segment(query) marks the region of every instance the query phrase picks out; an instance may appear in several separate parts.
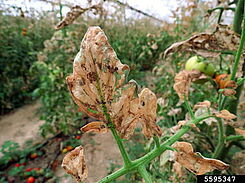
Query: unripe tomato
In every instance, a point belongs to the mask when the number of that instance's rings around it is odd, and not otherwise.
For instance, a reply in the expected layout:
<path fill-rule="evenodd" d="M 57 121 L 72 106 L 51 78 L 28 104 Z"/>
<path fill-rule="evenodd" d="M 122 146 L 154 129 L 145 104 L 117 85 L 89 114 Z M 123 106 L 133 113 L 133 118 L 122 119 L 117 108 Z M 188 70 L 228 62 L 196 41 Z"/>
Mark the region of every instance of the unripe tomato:
<path fill-rule="evenodd" d="M 35 183 L 35 178 L 32 176 L 31 176 L 27 179 L 27 183 Z"/>
<path fill-rule="evenodd" d="M 214 66 L 212 64 L 203 62 L 204 59 L 202 57 L 198 56 L 194 56 L 187 60 L 185 67 L 185 70 L 191 71 L 192 70 L 197 70 L 205 74 L 206 75 L 213 77 L 212 76 L 214 75 L 215 71 Z"/>

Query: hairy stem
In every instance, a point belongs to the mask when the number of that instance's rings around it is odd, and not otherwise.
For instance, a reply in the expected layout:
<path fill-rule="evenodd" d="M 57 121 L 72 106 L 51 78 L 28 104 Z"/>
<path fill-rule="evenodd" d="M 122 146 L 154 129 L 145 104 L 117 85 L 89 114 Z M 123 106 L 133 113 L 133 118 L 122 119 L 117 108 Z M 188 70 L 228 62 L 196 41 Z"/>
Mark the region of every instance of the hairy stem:
<path fill-rule="evenodd" d="M 160 146 L 159 138 L 157 136 L 153 136 L 153 139 L 155 143 L 156 147 L 157 148 L 161 147 Z"/>
<path fill-rule="evenodd" d="M 244 18 L 245 20 L 244 16 L 240 16 L 243 17 L 243 26 L 241 35 L 241 39 L 240 44 L 235 57 L 235 61 L 232 72 L 231 79 L 232 80 L 234 80 L 236 75 L 239 63 L 243 49 L 245 41 L 245 23 Z M 245 9 L 245 5 L 244 3 L 244 7 Z"/>
<path fill-rule="evenodd" d="M 147 171 L 144 165 L 142 165 L 138 167 L 138 171 L 141 176 L 142 176 L 145 181 L 145 183 L 153 183 L 151 179 L 151 177 Z"/>
<path fill-rule="evenodd" d="M 129 167 L 131 164 L 132 163 L 129 157 L 127 152 L 126 151 L 124 147 L 121 139 L 118 135 L 117 131 L 113 128 L 111 128 L 111 133 L 112 131 L 113 136 L 115 139 L 119 148 L 121 154 L 124 162 L 124 166 L 127 167 Z"/>
<path fill-rule="evenodd" d="M 186 98 L 185 96 L 184 102 L 190 116 L 192 120 L 195 119 L 195 116 L 191 107 L 187 99 Z"/>
<path fill-rule="evenodd" d="M 96 87 L 100 96 L 101 103 L 101 107 L 104 115 L 106 117 L 108 129 L 109 127 L 111 131 L 115 140 L 116 140 L 118 146 L 122 157 L 124 162 L 124 166 L 127 167 L 129 167 L 131 165 L 131 161 L 123 145 L 122 139 L 119 136 L 115 128 L 115 126 L 111 119 L 110 114 L 108 112 L 107 108 L 105 104 L 106 104 L 105 100 L 104 95 L 100 87 L 100 81 L 98 76 L 97 75 L 96 83 L 97 83 Z"/>
<path fill-rule="evenodd" d="M 237 4 L 237 6 L 235 12 L 233 23 L 233 30 L 239 34 L 241 33 L 242 15 L 243 17 L 244 11 L 244 0 L 239 0 Z"/>
<path fill-rule="evenodd" d="M 109 175 L 99 181 L 99 183 L 107 183 L 112 181 L 123 175 L 133 171 L 138 170 L 138 167 L 143 165 L 147 164 L 160 155 L 170 147 L 168 146 L 170 146 L 181 138 L 184 134 L 190 130 L 190 126 L 189 125 L 185 125 L 174 135 L 172 136 L 161 144 L 159 148 L 156 148 L 148 153 L 142 157 L 136 160 L 132 161 L 131 165 L 127 167 L 124 166 L 124 167 Z M 189 122 L 191 123 L 188 124 L 196 124 L 201 121 L 208 118 L 212 117 L 214 116 L 203 116 L 205 117 L 200 117 L 195 119 Z"/>
<path fill-rule="evenodd" d="M 213 155 L 213 158 L 218 158 L 220 155 L 224 147 L 225 140 L 224 133 L 224 128 L 223 123 L 221 119 L 218 119 L 218 135 L 219 133 L 218 140 L 218 144 Z"/>
<path fill-rule="evenodd" d="M 231 135 L 227 137 L 226 136 L 226 141 L 234 141 L 241 140 L 245 140 L 244 136 L 242 135 Z"/>
<path fill-rule="evenodd" d="M 236 33 L 241 34 L 241 41 L 235 58 L 235 62 L 232 73 L 232 79 L 234 79 L 236 74 L 237 69 L 241 54 L 239 51 L 239 49 L 241 53 L 244 43 L 245 31 L 244 10 L 245 12 L 245 0 L 239 0 L 237 4 L 237 6 L 234 19 L 233 28 Z M 229 111 L 234 114 L 238 113 L 237 112 L 237 106 L 239 102 L 240 95 L 243 88 L 243 85 L 240 85 L 236 90 L 235 100 L 230 100 L 229 105 Z M 245 75 L 245 63 L 243 63 L 243 69 L 242 67 L 243 73 L 243 78 Z M 242 27 L 242 20 L 243 22 L 243 30 Z"/>

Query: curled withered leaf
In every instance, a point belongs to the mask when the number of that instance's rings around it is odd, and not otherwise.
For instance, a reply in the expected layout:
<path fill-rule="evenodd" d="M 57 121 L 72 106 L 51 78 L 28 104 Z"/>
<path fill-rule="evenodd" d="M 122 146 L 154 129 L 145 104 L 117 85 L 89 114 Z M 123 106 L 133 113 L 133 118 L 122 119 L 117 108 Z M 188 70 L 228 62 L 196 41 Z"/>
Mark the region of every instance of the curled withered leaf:
<path fill-rule="evenodd" d="M 162 135 L 162 131 L 160 127 L 156 125 L 156 121 L 157 113 L 156 114 L 157 108 L 157 98 L 155 94 L 150 90 L 147 88 L 146 88 L 142 90 L 139 95 L 139 111 L 140 113 L 139 120 L 141 123 L 143 127 L 143 132 L 145 136 L 149 138 L 153 136 L 151 135 L 154 134 L 160 136 Z"/>
<path fill-rule="evenodd" d="M 235 117 L 237 116 L 231 113 L 227 110 L 221 110 L 221 111 L 215 114 L 215 116 L 221 118 L 229 120 L 237 118 Z"/>
<path fill-rule="evenodd" d="M 91 132 L 104 133 L 108 132 L 108 129 L 106 124 L 102 121 L 95 121 L 91 122 L 82 127 L 80 130 L 85 133 L 87 132 Z"/>
<path fill-rule="evenodd" d="M 58 23 L 56 27 L 56 30 L 62 29 L 62 28 L 71 24 L 77 19 L 80 15 L 89 10 L 95 10 L 96 12 L 101 11 L 102 11 L 102 7 L 101 4 L 96 4 L 98 5 L 94 5 L 87 8 L 83 8 L 79 6 L 78 5 L 71 8 L 71 9 L 66 15 L 61 22 Z"/>
<path fill-rule="evenodd" d="M 179 128 L 180 128 L 185 125 L 186 125 L 188 121 L 184 120 L 180 121 L 178 123 Z M 190 127 L 194 129 L 199 132 L 200 132 L 200 129 L 194 124 L 190 124 Z"/>
<path fill-rule="evenodd" d="M 223 96 L 234 96 L 236 93 L 237 92 L 233 89 L 223 89 L 221 93 L 225 95 Z"/>
<path fill-rule="evenodd" d="M 236 51 L 239 45 L 240 40 L 240 36 L 229 28 L 228 26 L 223 25 L 219 25 L 213 33 L 200 33 L 193 36 L 187 40 L 180 42 L 175 43 L 173 44 L 167 49 L 166 50 L 164 54 L 166 57 L 169 53 L 174 52 L 190 52 L 195 53 L 203 57 L 217 57 L 221 54 L 216 52 L 229 50 L 234 51 Z"/>
<path fill-rule="evenodd" d="M 88 171 L 87 167 L 85 163 L 83 148 L 82 146 L 79 146 L 75 148 L 75 149 L 68 153 L 66 155 L 64 158 L 61 166 L 64 168 L 67 173 L 72 175 L 78 182 L 80 182 L 86 179 L 88 175 Z"/>
<path fill-rule="evenodd" d="M 199 79 L 203 79 L 203 75 L 200 71 L 194 70 L 190 71 L 182 70 L 184 71 L 180 71 L 175 77 L 175 82 L 173 87 L 176 92 L 178 95 L 180 99 L 180 100 L 184 100 L 185 95 L 187 97 L 188 97 L 189 91 L 190 86 L 192 81 L 195 81 Z"/>
<path fill-rule="evenodd" d="M 71 9 L 66 15 L 62 21 L 57 24 L 56 28 L 57 30 L 62 28 L 73 23 L 74 19 L 75 20 L 82 14 L 89 9 L 85 8 L 83 8 L 79 6 L 74 6 L 76 7 L 72 7 Z"/>
<path fill-rule="evenodd" d="M 201 108 L 209 108 L 211 105 L 210 101 L 206 100 L 202 102 L 200 102 L 194 105 L 194 110 Z"/>
<path fill-rule="evenodd" d="M 112 122 L 122 138 L 129 138 L 134 131 L 138 122 L 141 122 L 145 136 L 150 137 L 154 134 L 161 135 L 161 129 L 156 124 L 156 119 L 157 99 L 154 93 L 146 88 L 137 96 L 137 83 L 132 80 L 125 84 L 126 78 L 130 68 L 125 64 L 121 63 L 113 49 L 108 42 L 107 38 L 102 30 L 98 27 L 90 27 L 84 37 L 81 44 L 81 48 L 74 61 L 73 68 L 73 74 L 67 77 L 67 84 L 74 101 L 79 106 L 80 110 L 93 117 L 107 124 Z"/>
<path fill-rule="evenodd" d="M 178 152 L 174 152 L 176 161 L 186 168 L 192 172 L 197 175 L 201 175 L 214 170 L 214 169 L 223 170 L 224 170 L 230 167 L 229 166 L 223 162 L 219 160 L 207 158 L 205 158 L 199 153 L 195 153 L 191 144 L 186 142 L 176 142 L 173 146 L 177 151 Z"/>
<path fill-rule="evenodd" d="M 232 80 L 230 80 L 226 82 L 224 86 L 225 88 L 229 88 L 236 89 L 238 86 L 236 82 Z"/>

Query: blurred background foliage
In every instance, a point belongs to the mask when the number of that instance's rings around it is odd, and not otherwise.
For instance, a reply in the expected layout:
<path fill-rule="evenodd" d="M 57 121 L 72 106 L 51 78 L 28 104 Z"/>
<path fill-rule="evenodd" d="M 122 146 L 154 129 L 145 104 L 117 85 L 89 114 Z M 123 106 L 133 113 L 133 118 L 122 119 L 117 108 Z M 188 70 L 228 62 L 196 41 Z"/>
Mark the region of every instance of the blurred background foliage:
<path fill-rule="evenodd" d="M 10 10 L 17 12 L 19 16 L 10 15 L 2 8 L 0 12 L 0 95 L 1 115 L 34 100 L 40 100 L 42 105 L 39 111 L 40 118 L 45 121 L 40 133 L 44 136 L 50 133 L 56 134 L 60 132 L 68 134 L 84 124 L 82 116 L 73 102 L 67 89 L 65 79 L 72 71 L 72 61 L 79 50 L 80 42 L 88 27 L 92 25 L 98 25 L 102 27 L 121 61 L 129 65 L 131 69 L 129 79 L 134 79 L 142 86 L 151 88 L 161 100 L 158 107 L 159 124 L 164 130 L 173 126 L 180 120 L 185 118 L 186 110 L 172 88 L 175 74 L 183 69 L 185 61 L 192 55 L 176 53 L 167 59 L 163 57 L 164 50 L 173 43 L 187 38 L 195 33 L 214 29 L 219 14 L 207 14 L 207 10 L 213 7 L 212 3 L 208 2 L 188 0 L 185 4 L 173 12 L 173 22 L 159 22 L 147 17 L 142 17 L 138 19 L 129 18 L 125 19 L 125 7 L 113 5 L 115 9 L 114 14 L 94 14 L 90 12 L 82 14 L 72 25 L 58 31 L 53 28 L 63 16 L 60 10 L 67 5 L 55 2 L 56 9 L 52 12 L 23 12 L 19 9 L 14 8 Z M 164 162 L 164 157 L 159 157 L 148 169 L 158 182 L 170 178 L 181 182 L 172 171 L 172 164 Z M 215 94 L 216 90 L 208 83 L 201 85 L 193 85 L 189 101 L 193 104 L 208 99 L 212 102 L 216 101 Z M 145 147 L 145 140 L 137 131 L 134 140 L 127 142 L 131 157 L 136 158 L 153 148 L 151 142 Z M 209 142 L 212 132 L 212 126 L 202 125 L 202 130 L 208 133 L 197 134 L 199 140 L 191 139 L 200 152 L 207 153 L 206 149 L 199 148 L 200 140 L 205 146 L 210 146 Z M 140 180 L 139 175 L 130 175 L 130 180 Z M 187 180 L 195 179 L 192 175 L 188 173 Z M 170 171 L 160 171 L 159 166 L 163 167 Z M 229 58 L 222 58 L 229 66 Z"/>

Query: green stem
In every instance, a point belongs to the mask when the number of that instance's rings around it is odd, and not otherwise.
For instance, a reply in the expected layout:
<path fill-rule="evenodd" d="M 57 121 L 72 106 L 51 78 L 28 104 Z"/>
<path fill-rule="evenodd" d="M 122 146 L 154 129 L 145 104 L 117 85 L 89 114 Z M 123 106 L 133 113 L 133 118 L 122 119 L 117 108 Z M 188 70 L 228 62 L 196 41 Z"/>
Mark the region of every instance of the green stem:
<path fill-rule="evenodd" d="M 138 167 L 138 171 L 141 176 L 142 176 L 145 181 L 145 183 L 153 183 L 151 179 L 151 177 L 147 171 L 144 165 L 142 165 Z"/>
<path fill-rule="evenodd" d="M 236 33 L 241 34 L 241 39 L 240 43 L 236 56 L 231 78 L 233 81 L 235 78 L 235 77 L 239 63 L 245 40 L 245 17 L 244 19 L 245 4 L 244 0 L 239 0 L 237 6 L 235 14 L 233 28 Z M 235 100 L 230 100 L 229 103 L 229 111 L 234 114 L 238 113 L 237 112 L 237 108 L 239 101 L 240 96 L 243 88 L 243 85 L 240 85 L 236 90 Z M 245 75 L 245 64 L 244 62 L 242 67 L 243 73 L 243 78 Z M 243 20 L 243 26 L 241 26 L 242 22 Z"/>
<path fill-rule="evenodd" d="M 159 138 L 157 136 L 153 136 L 153 138 L 155 142 L 156 147 L 159 148 L 160 146 Z"/>
<path fill-rule="evenodd" d="M 239 0 L 237 4 L 237 5 L 234 17 L 233 24 L 233 30 L 239 34 L 241 33 L 242 15 L 243 17 L 244 11 L 244 0 Z"/>
<path fill-rule="evenodd" d="M 190 115 L 191 119 L 195 119 L 195 116 L 191 107 L 187 99 L 186 98 L 185 96 L 184 101 L 184 102 L 188 111 Z"/>
<path fill-rule="evenodd" d="M 111 133 L 112 131 L 113 137 L 114 137 L 116 141 L 122 156 L 124 162 L 124 166 L 126 167 L 129 167 L 132 163 L 124 147 L 121 139 L 118 135 L 117 131 L 113 128 L 111 128 Z"/>
<path fill-rule="evenodd" d="M 213 155 L 213 158 L 218 158 L 220 155 L 224 147 L 225 140 L 224 135 L 224 128 L 223 123 L 221 119 L 217 119 L 218 121 L 218 135 L 219 133 L 218 140 L 218 144 Z"/>
<path fill-rule="evenodd" d="M 129 173 L 129 172 L 137 170 L 139 166 L 147 164 L 154 159 L 163 153 L 163 152 L 167 150 L 169 146 L 170 146 L 181 138 L 184 134 L 190 130 L 190 127 L 187 125 L 185 125 L 174 135 L 168 139 L 160 145 L 160 148 L 156 148 L 148 153 L 142 157 L 134 161 L 132 161 L 132 164 L 128 167 L 124 167 L 113 173 L 100 180 L 99 183 L 107 183 L 112 181 L 125 174 Z M 200 117 L 193 120 L 188 124 L 196 124 L 201 121 L 203 120 L 215 116 L 203 116 L 205 117 Z"/>
<path fill-rule="evenodd" d="M 243 135 L 231 135 L 225 138 L 227 142 L 228 141 L 232 141 L 243 140 L 245 139 Z"/>
<path fill-rule="evenodd" d="M 245 78 L 239 78 L 237 82 L 237 84 L 238 86 L 243 85 L 244 81 L 245 83 Z"/>
<path fill-rule="evenodd" d="M 231 79 L 232 80 L 234 80 L 237 72 L 238 67 L 242 52 L 243 52 L 243 49 L 245 41 L 245 18 L 243 18 L 243 27 L 241 35 L 241 39 L 239 47 L 235 57 L 235 61 L 232 72 Z"/>
<path fill-rule="evenodd" d="M 114 123 L 113 123 L 110 115 L 106 106 L 104 95 L 100 87 L 100 81 L 98 76 L 97 74 L 96 81 L 96 87 L 98 91 L 100 98 L 101 102 L 101 106 L 104 116 L 106 117 L 108 129 L 109 127 L 111 131 L 113 136 L 116 141 L 118 146 L 124 162 L 124 167 L 130 167 L 132 162 L 131 161 L 123 145 L 122 139 L 119 136 L 115 128 L 115 127 Z"/>

